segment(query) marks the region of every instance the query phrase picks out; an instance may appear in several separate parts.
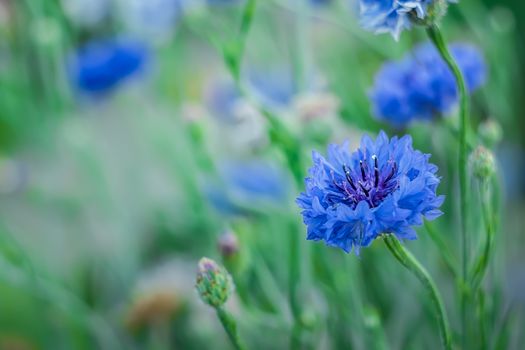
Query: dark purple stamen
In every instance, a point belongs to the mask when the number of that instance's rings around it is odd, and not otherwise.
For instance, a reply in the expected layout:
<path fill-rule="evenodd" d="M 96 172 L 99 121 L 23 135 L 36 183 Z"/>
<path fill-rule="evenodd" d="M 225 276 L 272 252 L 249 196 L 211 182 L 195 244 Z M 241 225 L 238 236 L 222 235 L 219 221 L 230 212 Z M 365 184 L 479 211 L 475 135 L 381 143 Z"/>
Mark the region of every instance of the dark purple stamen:
<path fill-rule="evenodd" d="M 350 172 L 347 166 L 345 165 L 343 165 L 343 170 L 345 174 L 346 178 L 346 179 L 349 183 L 352 188 L 352 189 L 356 190 L 356 187 L 350 174 Z"/>
<path fill-rule="evenodd" d="M 363 191 L 368 198 L 369 195 L 369 191 L 363 186 L 364 185 L 360 183 L 360 186 Z"/>
<path fill-rule="evenodd" d="M 361 160 L 359 163 L 359 170 L 361 177 L 357 182 L 357 187 L 352 172 L 358 169 L 352 169 L 343 164 L 343 170 L 345 175 L 346 181 L 339 185 L 332 174 L 333 184 L 342 192 L 344 201 L 348 201 L 352 203 L 354 207 L 361 201 L 366 201 L 372 207 L 376 207 L 390 194 L 396 190 L 398 186 L 398 182 L 395 178 L 397 171 L 397 165 L 395 161 L 391 160 L 381 167 L 379 167 L 377 155 L 373 155 L 373 172 L 366 161 Z"/>
<path fill-rule="evenodd" d="M 378 163 L 377 156 L 374 155 L 373 157 L 374 161 L 374 169 L 375 181 L 374 186 L 377 188 L 379 180 L 379 174 Z"/>
<path fill-rule="evenodd" d="M 360 162 L 361 176 L 363 181 L 366 181 L 365 168 L 364 170 L 363 162 L 361 159 Z"/>

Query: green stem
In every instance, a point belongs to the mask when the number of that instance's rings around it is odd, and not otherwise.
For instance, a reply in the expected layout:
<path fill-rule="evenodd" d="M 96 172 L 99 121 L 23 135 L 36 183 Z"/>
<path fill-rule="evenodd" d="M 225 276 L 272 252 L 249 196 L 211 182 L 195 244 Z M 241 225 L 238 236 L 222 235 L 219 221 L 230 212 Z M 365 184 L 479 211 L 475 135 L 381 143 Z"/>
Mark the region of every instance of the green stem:
<path fill-rule="evenodd" d="M 469 107 L 469 101 L 465 81 L 459 67 L 449 51 L 444 38 L 437 24 L 433 24 L 427 28 L 427 34 L 452 72 L 455 77 L 459 93 L 460 105 L 459 149 L 458 165 L 459 175 L 460 199 L 461 232 L 462 242 L 462 282 L 463 287 L 461 291 L 461 311 L 463 348 L 466 348 L 467 334 L 467 300 L 468 296 L 465 291 L 465 287 L 468 279 L 468 259 L 469 255 L 467 229 L 468 215 L 468 194 L 467 155 L 468 149 L 467 140 Z"/>
<path fill-rule="evenodd" d="M 297 9 L 294 18 L 295 27 L 294 29 L 295 35 L 293 49 L 291 54 L 294 72 L 295 87 L 298 91 L 302 91 L 305 87 L 306 79 L 308 71 L 308 57 L 309 59 L 308 50 L 308 19 L 309 5 L 303 0 L 296 0 L 294 4 Z"/>
<path fill-rule="evenodd" d="M 301 346 L 301 335 L 302 331 L 301 316 L 301 308 L 299 303 L 298 290 L 299 282 L 301 277 L 300 260 L 301 255 L 299 241 L 294 227 L 291 227 L 289 237 L 289 248 L 290 252 L 289 259 L 289 301 L 293 317 L 293 321 L 290 343 L 290 349 L 299 349 Z"/>
<path fill-rule="evenodd" d="M 247 349 L 241 341 L 237 331 L 237 325 L 235 320 L 231 314 L 221 307 L 217 307 L 216 310 L 219 319 L 231 342 L 235 349 L 242 350 Z"/>
<path fill-rule="evenodd" d="M 479 323 L 480 341 L 480 349 L 487 349 L 488 347 L 486 323 L 485 298 L 484 292 L 480 287 L 488 267 L 492 250 L 494 238 L 494 221 L 491 215 L 491 209 L 490 202 L 488 199 L 488 187 L 489 185 L 487 181 L 479 181 L 479 194 L 483 221 L 486 229 L 486 236 L 485 243 L 475 262 L 473 270 L 471 274 L 472 278 L 471 284 L 472 286 L 472 295 L 476 298 Z"/>
<path fill-rule="evenodd" d="M 489 261 L 492 254 L 492 250 L 494 238 L 494 227 L 491 215 L 490 203 L 487 197 L 488 187 L 487 189 L 488 183 L 484 182 L 480 182 L 479 187 L 482 215 L 483 220 L 486 230 L 486 238 L 484 246 L 475 263 L 472 273 L 472 291 L 474 295 L 482 282 L 487 270 Z"/>
<path fill-rule="evenodd" d="M 480 290 L 477 295 L 478 303 L 478 313 L 480 336 L 479 334 L 480 342 L 480 350 L 484 350 L 488 349 L 487 330 L 486 327 L 486 321 L 485 323 L 486 318 L 485 301 L 485 296 L 482 290 Z"/>
<path fill-rule="evenodd" d="M 233 42 L 233 46 L 228 46 L 223 49 L 223 57 L 233 79 L 241 95 L 257 108 L 268 123 L 268 131 L 270 140 L 282 149 L 286 157 L 290 169 L 298 186 L 302 186 L 304 178 L 301 155 L 301 149 L 299 141 L 286 125 L 269 110 L 260 104 L 256 98 L 251 95 L 241 80 L 241 69 L 248 34 L 254 19 L 257 6 L 257 0 L 249 0 L 245 5 L 239 31 L 238 39 Z"/>
<path fill-rule="evenodd" d="M 388 248 L 397 260 L 413 274 L 415 275 L 427 290 L 431 298 L 436 310 L 436 317 L 438 322 L 442 344 L 444 349 L 448 350 L 452 350 L 451 337 L 447 317 L 443 301 L 435 284 L 431 277 L 424 267 L 420 264 L 414 256 L 402 246 L 395 236 L 389 234 L 385 236 L 384 240 Z"/>
<path fill-rule="evenodd" d="M 301 188 L 304 178 L 300 142 L 284 123 L 252 96 L 244 85 L 241 78 L 241 67 L 244 54 L 246 40 L 254 18 L 257 3 L 256 0 L 249 0 L 245 6 L 239 32 L 239 37 L 232 48 L 227 48 L 224 58 L 240 94 L 256 107 L 268 123 L 268 132 L 270 140 L 282 150 L 287 160 L 290 169 L 294 177 L 297 186 Z M 294 321 L 292 328 L 291 342 L 290 345 L 292 349 L 300 348 L 301 344 L 300 340 L 303 327 L 301 321 L 301 308 L 298 295 L 298 288 L 301 277 L 300 272 L 301 253 L 300 241 L 296 235 L 295 225 L 291 230 L 289 242 L 290 251 L 289 262 L 290 281 L 289 286 L 289 301 Z"/>
<path fill-rule="evenodd" d="M 452 276 L 457 277 L 457 262 L 453 255 L 450 251 L 449 247 L 442 237 L 429 222 L 425 222 L 424 225 L 430 238 L 439 250 L 441 256 Z"/>

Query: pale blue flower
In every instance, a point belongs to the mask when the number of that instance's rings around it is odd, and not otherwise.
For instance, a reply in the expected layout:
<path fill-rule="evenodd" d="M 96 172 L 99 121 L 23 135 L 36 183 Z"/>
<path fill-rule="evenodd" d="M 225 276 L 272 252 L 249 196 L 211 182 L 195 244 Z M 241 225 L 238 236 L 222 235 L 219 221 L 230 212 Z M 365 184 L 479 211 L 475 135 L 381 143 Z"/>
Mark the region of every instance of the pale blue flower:
<path fill-rule="evenodd" d="M 376 33 L 389 33 L 397 40 L 402 30 L 411 28 L 414 19 L 424 21 L 427 17 L 432 6 L 439 2 L 440 5 L 456 1 L 450 0 L 359 0 L 360 23 L 366 29 Z"/>

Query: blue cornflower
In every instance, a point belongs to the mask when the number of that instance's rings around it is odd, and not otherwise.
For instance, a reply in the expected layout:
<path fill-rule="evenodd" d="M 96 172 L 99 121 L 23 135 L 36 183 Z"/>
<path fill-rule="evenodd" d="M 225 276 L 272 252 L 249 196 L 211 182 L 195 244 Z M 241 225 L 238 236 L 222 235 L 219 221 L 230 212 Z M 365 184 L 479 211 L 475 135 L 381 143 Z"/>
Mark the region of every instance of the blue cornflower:
<path fill-rule="evenodd" d="M 233 82 L 228 80 L 218 80 L 216 81 L 212 81 L 206 92 L 205 100 L 207 105 L 213 113 L 214 116 L 225 122 L 236 122 L 236 113 L 235 109 L 242 97 L 239 91 Z"/>
<path fill-rule="evenodd" d="M 297 92 L 296 86 L 294 82 L 292 70 L 285 66 L 281 66 L 268 69 L 252 69 L 247 73 L 249 85 L 262 103 L 269 107 L 280 108 L 286 107 L 291 101 Z"/>
<path fill-rule="evenodd" d="M 99 94 L 108 92 L 125 80 L 138 72 L 145 64 L 147 57 L 147 51 L 145 45 L 139 42 L 126 39 L 112 38 L 110 39 L 98 40 L 89 42 L 79 49 L 74 56 L 70 71 L 74 82 L 80 91 L 92 94 Z"/>
<path fill-rule="evenodd" d="M 292 75 L 290 70 L 283 67 L 265 70 L 251 69 L 246 72 L 247 80 L 247 85 L 250 89 L 252 93 L 265 107 L 275 109 L 281 109 L 287 107 L 291 102 L 297 92 Z M 209 87 L 206 96 L 206 101 L 212 112 L 223 121 L 237 121 L 236 115 L 239 113 L 236 110 L 243 101 L 245 101 L 232 80 L 218 80 L 212 82 Z"/>
<path fill-rule="evenodd" d="M 374 141 L 367 134 L 362 137 L 359 149 L 350 154 L 347 142 L 341 146 L 333 144 L 329 146 L 327 158 L 314 151 L 312 156 L 314 163 L 305 182 L 306 190 L 299 195 L 296 202 L 302 210 L 303 221 L 307 226 L 307 240 L 324 240 L 327 245 L 341 248 L 347 253 L 354 248 L 357 254 L 360 248 L 370 245 L 373 240 L 382 234 L 390 233 L 401 239 L 417 239 L 413 226 L 420 226 L 425 218 L 431 221 L 442 214 L 439 208 L 443 202 L 445 196 L 436 196 L 436 190 L 440 180 L 436 175 L 438 168 L 429 162 L 430 155 L 413 149 L 411 137 L 407 135 L 399 139 L 396 137 L 390 138 L 382 131 Z"/>
<path fill-rule="evenodd" d="M 361 25 L 366 29 L 378 33 L 389 33 L 397 40 L 402 30 L 411 28 L 413 22 L 418 22 L 426 23 L 434 21 L 436 17 L 441 16 L 446 9 L 448 2 L 455 2 L 455 0 L 360 0 L 359 4 L 360 18 Z"/>
<path fill-rule="evenodd" d="M 418 46 L 411 54 L 398 61 L 386 62 L 375 77 L 375 82 L 370 94 L 374 115 L 397 127 L 402 127 L 414 120 L 431 120 L 436 117 L 449 114 L 458 102 L 457 88 L 454 76 L 433 45 L 429 43 Z M 473 92 L 485 83 L 486 77 L 486 67 L 483 57 L 476 47 L 466 44 L 454 44 L 450 46 L 450 50 L 465 78 L 467 86 L 469 92 Z"/>
<path fill-rule="evenodd" d="M 247 211 L 260 210 L 261 208 L 278 207 L 285 202 L 289 195 L 290 181 L 289 174 L 275 164 L 267 161 L 255 159 L 247 161 L 232 161 L 222 164 L 219 168 L 220 181 L 207 181 L 204 190 L 205 194 L 212 205 L 220 212 L 227 214 L 241 214 Z"/>
<path fill-rule="evenodd" d="M 182 16 L 183 8 L 184 4 L 179 0 L 126 0 L 126 8 L 122 13 L 123 18 L 130 30 L 135 34 L 148 39 L 148 41 L 164 39 L 171 34 Z"/>

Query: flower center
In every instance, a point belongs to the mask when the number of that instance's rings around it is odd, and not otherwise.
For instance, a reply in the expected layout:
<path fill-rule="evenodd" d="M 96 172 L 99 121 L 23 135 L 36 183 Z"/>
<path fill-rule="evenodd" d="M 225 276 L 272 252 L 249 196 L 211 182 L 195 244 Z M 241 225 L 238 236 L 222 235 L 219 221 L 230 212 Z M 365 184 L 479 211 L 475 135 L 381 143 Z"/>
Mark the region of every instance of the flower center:
<path fill-rule="evenodd" d="M 376 155 L 372 155 L 374 165 L 372 169 L 367 162 L 359 161 L 359 168 L 357 172 L 345 165 L 342 165 L 346 180 L 339 184 L 333 181 L 337 188 L 342 191 L 344 196 L 343 200 L 350 202 L 353 208 L 360 202 L 364 200 L 372 207 L 376 207 L 390 194 L 398 188 L 398 182 L 395 176 L 397 172 L 397 165 L 395 161 L 390 160 L 380 168 L 378 166 L 378 160 Z"/>

